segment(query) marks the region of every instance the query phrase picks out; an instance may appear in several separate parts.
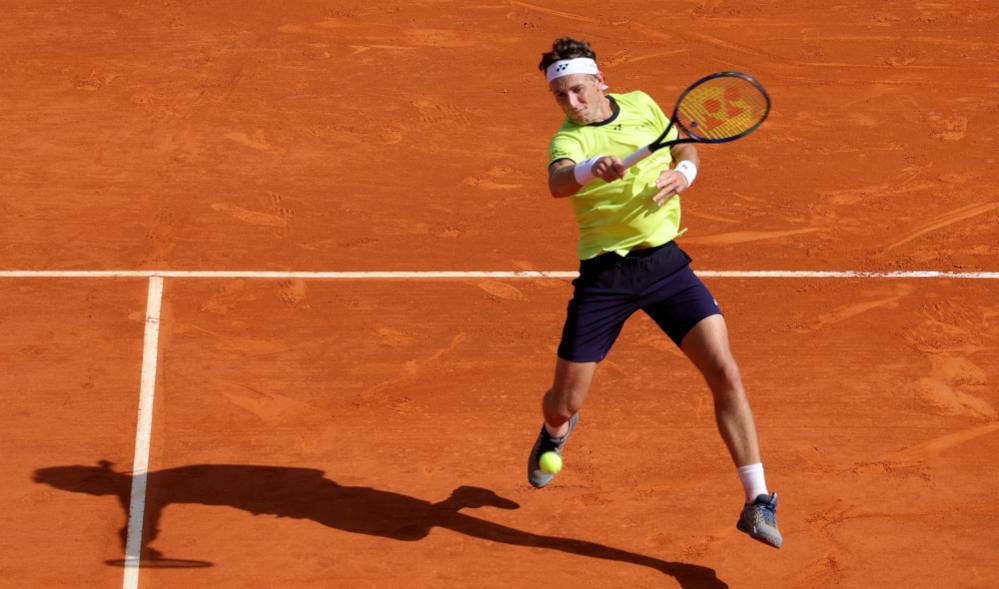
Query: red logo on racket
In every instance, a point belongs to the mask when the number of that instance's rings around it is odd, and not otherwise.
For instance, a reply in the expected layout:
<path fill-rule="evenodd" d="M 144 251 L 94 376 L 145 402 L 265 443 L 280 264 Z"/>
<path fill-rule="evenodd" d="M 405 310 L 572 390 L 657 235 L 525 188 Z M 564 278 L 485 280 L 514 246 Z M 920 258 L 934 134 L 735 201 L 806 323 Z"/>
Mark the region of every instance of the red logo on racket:
<path fill-rule="evenodd" d="M 701 127 L 708 132 L 730 120 L 734 119 L 747 112 L 745 107 L 733 103 L 742 101 L 742 95 L 737 88 L 726 88 L 720 97 L 713 97 L 704 99 L 700 103 L 706 113 L 700 121 L 692 121 L 692 126 Z"/>

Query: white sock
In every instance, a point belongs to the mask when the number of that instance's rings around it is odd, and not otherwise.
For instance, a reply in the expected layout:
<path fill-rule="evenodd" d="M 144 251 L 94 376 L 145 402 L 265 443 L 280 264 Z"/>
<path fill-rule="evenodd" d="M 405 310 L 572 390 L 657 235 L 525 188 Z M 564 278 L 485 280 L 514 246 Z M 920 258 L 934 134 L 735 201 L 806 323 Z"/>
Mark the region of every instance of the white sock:
<path fill-rule="evenodd" d="M 754 501 L 759 494 L 769 495 L 766 485 L 762 462 L 738 467 L 738 473 L 743 486 L 746 498 L 746 503 L 750 503 Z"/>

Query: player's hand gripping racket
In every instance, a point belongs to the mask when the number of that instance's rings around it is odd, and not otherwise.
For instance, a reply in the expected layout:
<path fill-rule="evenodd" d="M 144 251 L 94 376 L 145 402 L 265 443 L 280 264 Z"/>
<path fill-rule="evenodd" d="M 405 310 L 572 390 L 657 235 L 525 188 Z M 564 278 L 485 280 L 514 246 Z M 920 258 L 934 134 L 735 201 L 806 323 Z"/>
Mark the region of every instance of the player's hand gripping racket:
<path fill-rule="evenodd" d="M 676 144 L 696 142 L 703 143 L 722 143 L 744 137 L 759 127 L 768 116 L 771 102 L 764 88 L 750 76 L 739 72 L 720 72 L 702 78 L 686 89 L 678 100 L 668 126 L 656 140 L 626 157 L 622 162 L 625 169 L 643 160 L 656 151 Z M 675 125 L 686 137 L 664 141 Z"/>

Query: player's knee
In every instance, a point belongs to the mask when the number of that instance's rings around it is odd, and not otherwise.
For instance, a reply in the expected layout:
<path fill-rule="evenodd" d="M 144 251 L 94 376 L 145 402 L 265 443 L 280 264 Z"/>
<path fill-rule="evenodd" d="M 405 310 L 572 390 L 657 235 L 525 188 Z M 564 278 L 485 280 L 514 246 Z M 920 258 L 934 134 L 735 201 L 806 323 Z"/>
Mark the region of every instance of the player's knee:
<path fill-rule="evenodd" d="M 569 388 L 564 388 L 560 389 L 552 389 L 546 397 L 545 402 L 546 414 L 553 418 L 558 418 L 560 421 L 569 419 L 582 408 L 582 402 L 585 397 L 586 391 Z"/>
<path fill-rule="evenodd" d="M 733 361 L 727 362 L 720 362 L 704 370 L 704 375 L 714 392 L 741 393 L 742 389 L 741 375 L 737 364 Z"/>
<path fill-rule="evenodd" d="M 569 420 L 574 415 L 579 412 L 582 407 L 582 403 L 568 400 L 555 406 L 554 411 L 561 420 Z"/>
<path fill-rule="evenodd" d="M 561 409 L 562 416 L 568 419 L 580 411 L 583 403 L 575 398 L 569 398 L 563 405 Z"/>

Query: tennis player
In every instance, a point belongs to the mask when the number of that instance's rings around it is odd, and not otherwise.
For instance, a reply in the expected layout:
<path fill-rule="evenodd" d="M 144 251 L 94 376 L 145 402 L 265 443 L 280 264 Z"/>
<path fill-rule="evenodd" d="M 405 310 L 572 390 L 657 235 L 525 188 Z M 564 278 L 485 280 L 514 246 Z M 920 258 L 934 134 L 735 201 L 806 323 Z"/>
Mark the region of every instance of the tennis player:
<path fill-rule="evenodd" d="M 625 171 L 620 159 L 653 141 L 668 126 L 669 118 L 647 94 L 637 91 L 624 94 L 609 94 L 590 43 L 566 37 L 557 39 L 538 65 L 566 118 L 549 145 L 548 186 L 554 198 L 568 197 L 581 233 L 576 251 L 580 266 L 558 350 L 553 386 L 542 398 L 544 423 L 528 459 L 528 480 L 535 487 L 545 487 L 555 476 L 540 469 L 539 456 L 548 450 L 562 454 L 566 442 L 575 427 L 599 362 L 604 359 L 628 318 L 640 309 L 649 315 L 703 374 L 713 395 L 716 421 L 744 488 L 745 500 L 736 528 L 778 549 L 783 541 L 776 522 L 777 494 L 768 492 L 753 417 L 729 344 L 726 323 L 713 296 L 688 266 L 692 260 L 674 241 L 680 234 L 680 194 L 692 186 L 700 164 L 694 144 L 680 144 L 659 151 Z"/>

